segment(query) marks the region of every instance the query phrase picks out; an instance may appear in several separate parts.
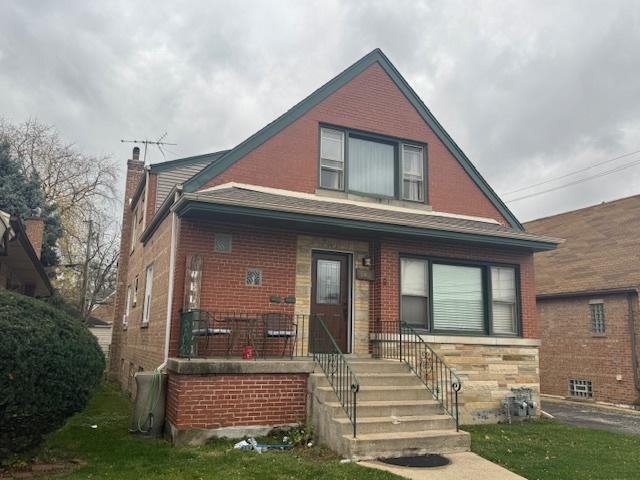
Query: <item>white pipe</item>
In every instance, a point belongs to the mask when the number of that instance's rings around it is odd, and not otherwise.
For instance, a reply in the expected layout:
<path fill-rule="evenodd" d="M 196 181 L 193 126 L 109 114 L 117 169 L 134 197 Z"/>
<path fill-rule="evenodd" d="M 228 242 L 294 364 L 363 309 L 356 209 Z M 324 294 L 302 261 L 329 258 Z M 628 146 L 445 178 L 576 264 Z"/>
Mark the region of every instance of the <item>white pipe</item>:
<path fill-rule="evenodd" d="M 171 229 L 171 245 L 169 265 L 169 279 L 168 277 L 169 284 L 168 288 L 167 309 L 166 324 L 164 362 L 156 369 L 161 370 L 166 366 L 168 360 L 171 330 L 172 310 L 173 295 L 175 262 L 176 240 L 177 216 L 175 212 L 172 212 Z M 177 200 L 178 195 L 177 192 L 175 200 Z"/>

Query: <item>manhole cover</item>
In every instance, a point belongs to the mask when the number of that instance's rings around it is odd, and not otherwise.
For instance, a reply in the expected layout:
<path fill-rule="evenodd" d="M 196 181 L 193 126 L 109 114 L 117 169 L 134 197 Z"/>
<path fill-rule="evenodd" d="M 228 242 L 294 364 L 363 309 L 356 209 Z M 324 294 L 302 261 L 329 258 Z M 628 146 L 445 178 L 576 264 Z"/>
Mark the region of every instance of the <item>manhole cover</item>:
<path fill-rule="evenodd" d="M 428 468 L 444 466 L 449 464 L 450 460 L 440 455 L 434 454 L 426 454 L 428 455 L 413 456 L 393 458 L 381 459 L 380 462 L 396 466 L 418 468 Z"/>

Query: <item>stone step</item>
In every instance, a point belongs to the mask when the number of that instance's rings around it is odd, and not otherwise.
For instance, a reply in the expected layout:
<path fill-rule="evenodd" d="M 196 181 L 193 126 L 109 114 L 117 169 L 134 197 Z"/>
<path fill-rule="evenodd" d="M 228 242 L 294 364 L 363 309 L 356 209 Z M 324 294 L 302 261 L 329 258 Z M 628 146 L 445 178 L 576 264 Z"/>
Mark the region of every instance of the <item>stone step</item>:
<path fill-rule="evenodd" d="M 399 400 L 428 400 L 433 398 L 432 394 L 428 391 L 424 385 L 399 386 L 361 386 L 357 396 L 357 402 L 374 401 Z M 321 401 L 328 402 L 337 397 L 335 392 L 332 387 L 328 386 L 316 387 L 316 394 Z"/>
<path fill-rule="evenodd" d="M 442 408 L 436 400 L 408 400 L 364 401 L 358 399 L 356 407 L 357 417 L 379 417 L 429 415 L 443 414 L 444 412 Z M 342 418 L 347 418 L 340 403 L 335 399 L 324 404 L 329 409 L 329 413 L 333 419 Z"/>
<path fill-rule="evenodd" d="M 415 455 L 423 455 L 429 453 L 436 453 L 443 454 L 470 451 L 470 436 L 466 432 L 451 430 L 430 430 L 422 431 L 390 433 L 358 433 L 356 439 L 351 435 L 343 435 L 343 439 L 348 442 L 351 459 L 368 459 L 397 457 Z"/>
<path fill-rule="evenodd" d="M 394 386 L 399 387 L 420 385 L 424 386 L 415 374 L 411 372 L 399 372 L 397 373 L 365 373 L 357 374 L 358 380 L 361 386 Z"/>
<path fill-rule="evenodd" d="M 399 416 L 387 417 L 357 417 L 357 434 L 362 434 L 392 432 L 392 433 L 435 430 L 441 430 L 454 429 L 455 425 L 454 421 L 449 415 L 443 414 L 435 414 L 433 415 Z M 343 435 L 347 435 L 352 432 L 353 426 L 348 418 L 335 418 L 334 420 L 339 426 Z"/>
<path fill-rule="evenodd" d="M 356 374 L 373 373 L 405 373 L 410 372 L 405 363 L 395 360 L 359 359 L 349 359 L 348 362 L 351 368 Z"/>

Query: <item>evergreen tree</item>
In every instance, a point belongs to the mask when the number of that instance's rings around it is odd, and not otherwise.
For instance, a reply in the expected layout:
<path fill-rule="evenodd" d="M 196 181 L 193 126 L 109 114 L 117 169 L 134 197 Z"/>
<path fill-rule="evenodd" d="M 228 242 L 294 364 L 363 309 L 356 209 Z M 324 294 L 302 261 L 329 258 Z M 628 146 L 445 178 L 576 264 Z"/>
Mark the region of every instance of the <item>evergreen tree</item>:
<path fill-rule="evenodd" d="M 23 219 L 30 218 L 36 209 L 40 209 L 42 218 L 44 222 L 44 235 L 42 247 L 41 260 L 45 266 L 53 266 L 58 264 L 58 256 L 56 250 L 56 242 L 62 235 L 63 231 L 57 210 L 56 205 L 45 203 L 40 180 L 35 172 L 28 177 L 21 171 L 20 164 L 9 155 L 9 146 L 5 144 L 0 144 L 0 209 Z"/>

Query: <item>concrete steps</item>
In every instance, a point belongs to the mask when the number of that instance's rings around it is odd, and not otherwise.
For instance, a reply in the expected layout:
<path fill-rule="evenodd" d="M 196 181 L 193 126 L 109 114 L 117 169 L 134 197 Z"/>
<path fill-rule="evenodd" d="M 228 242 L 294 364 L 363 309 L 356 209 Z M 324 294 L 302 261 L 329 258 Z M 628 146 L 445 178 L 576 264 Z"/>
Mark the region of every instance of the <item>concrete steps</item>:
<path fill-rule="evenodd" d="M 353 437 L 353 427 L 322 371 L 318 369 L 310 378 L 310 386 L 312 418 L 321 440 L 342 455 L 357 460 L 432 453 L 451 453 L 468 451 L 470 447 L 470 436 L 465 432 L 456 432 L 454 420 L 443 409 L 424 385 L 406 365 L 398 361 L 350 358 L 348 362 L 358 378 L 360 389 L 357 396 L 357 438 Z"/>

